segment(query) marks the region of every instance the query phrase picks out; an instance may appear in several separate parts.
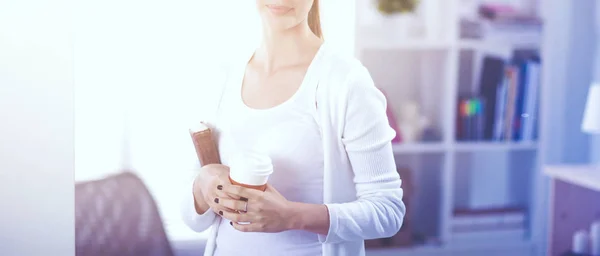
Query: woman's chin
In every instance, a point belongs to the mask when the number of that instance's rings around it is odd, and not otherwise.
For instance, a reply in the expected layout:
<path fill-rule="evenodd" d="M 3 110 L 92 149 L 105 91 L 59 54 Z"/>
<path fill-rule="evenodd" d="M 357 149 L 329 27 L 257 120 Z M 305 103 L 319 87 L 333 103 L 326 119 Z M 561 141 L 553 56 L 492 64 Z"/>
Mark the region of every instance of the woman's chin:
<path fill-rule="evenodd" d="M 268 26 L 272 31 L 284 31 L 294 27 L 294 23 L 292 21 L 291 23 L 289 19 L 283 19 L 279 18 L 281 19 L 270 19 Z"/>

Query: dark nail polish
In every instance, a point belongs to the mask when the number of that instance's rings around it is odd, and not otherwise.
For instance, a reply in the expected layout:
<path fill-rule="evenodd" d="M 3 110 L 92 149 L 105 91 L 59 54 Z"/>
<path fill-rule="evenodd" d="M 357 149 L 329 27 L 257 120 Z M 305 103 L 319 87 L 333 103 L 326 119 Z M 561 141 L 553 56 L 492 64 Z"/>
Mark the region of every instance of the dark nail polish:
<path fill-rule="evenodd" d="M 222 185 L 218 185 L 217 188 L 218 190 L 222 190 L 223 186 Z"/>
<path fill-rule="evenodd" d="M 233 225 L 233 224 L 230 220 L 230 225 L 234 226 Z"/>
<path fill-rule="evenodd" d="M 244 197 L 240 197 L 240 200 L 246 202 L 248 201 L 248 199 Z"/>
<path fill-rule="evenodd" d="M 219 203 L 219 199 L 217 198 L 215 198 L 214 201 L 215 203 Z"/>
<path fill-rule="evenodd" d="M 221 211 L 219 211 L 219 215 L 223 215 L 223 212 Z"/>

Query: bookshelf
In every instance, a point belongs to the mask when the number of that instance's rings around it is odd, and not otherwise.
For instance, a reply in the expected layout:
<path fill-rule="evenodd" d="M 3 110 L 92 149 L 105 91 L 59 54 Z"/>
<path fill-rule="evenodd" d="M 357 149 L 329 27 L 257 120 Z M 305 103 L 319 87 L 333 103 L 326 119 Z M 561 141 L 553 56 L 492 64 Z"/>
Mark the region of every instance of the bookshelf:
<path fill-rule="evenodd" d="M 399 248 L 390 247 L 370 249 L 366 255 L 488 255 L 530 255 L 537 255 L 538 237 L 533 236 L 534 224 L 534 189 L 539 169 L 539 125 L 533 125 L 534 135 L 526 136 L 520 128 L 518 137 L 513 129 L 498 129 L 501 138 L 462 139 L 457 135 L 462 132 L 457 115 L 461 95 L 479 95 L 483 69 L 490 66 L 483 58 L 490 55 L 504 61 L 502 81 L 509 81 L 504 75 L 504 69 L 510 66 L 513 57 L 523 51 L 540 55 L 542 37 L 538 33 L 520 33 L 514 36 L 499 35 L 481 38 L 467 38 L 461 34 L 461 21 L 464 17 L 465 0 L 448 0 L 444 1 L 423 0 L 430 8 L 433 1 L 438 5 L 436 22 L 430 21 L 432 15 L 423 14 L 431 9 L 418 10 L 425 21 L 412 24 L 426 31 L 429 26 L 437 26 L 437 34 L 426 33 L 405 38 L 386 35 L 393 26 L 384 26 L 388 31 L 374 28 L 373 24 L 389 22 L 389 20 L 373 18 L 372 1 L 357 0 L 356 5 L 355 54 L 369 70 L 377 86 L 384 91 L 388 98 L 388 103 L 393 112 L 402 115 L 407 103 L 417 103 L 419 115 L 426 117 L 428 128 L 419 140 L 397 143 L 392 146 L 398 167 L 411 169 L 413 186 L 411 222 L 415 239 L 415 245 Z M 474 215 L 467 215 L 467 220 L 477 221 L 479 217 L 475 212 L 484 209 L 503 209 L 511 207 L 519 209 L 521 227 L 518 232 L 458 233 L 453 228 L 457 221 L 456 211 L 473 210 Z M 537 116 L 544 110 L 537 107 Z M 505 134 L 511 134 L 509 139 L 504 139 Z M 542 95 L 539 88 L 535 94 Z M 518 63 L 515 68 L 520 68 L 522 64 Z M 539 102 L 539 97 L 532 102 Z"/>

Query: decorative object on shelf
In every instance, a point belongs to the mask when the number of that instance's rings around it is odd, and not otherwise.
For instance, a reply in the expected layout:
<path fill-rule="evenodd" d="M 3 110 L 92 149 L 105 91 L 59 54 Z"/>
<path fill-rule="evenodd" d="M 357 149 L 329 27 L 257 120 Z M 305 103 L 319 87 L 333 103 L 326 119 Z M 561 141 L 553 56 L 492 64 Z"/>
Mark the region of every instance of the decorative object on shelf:
<path fill-rule="evenodd" d="M 364 33 L 371 34 L 370 36 L 378 38 L 378 40 L 389 40 L 399 42 L 410 40 L 441 40 L 443 36 L 448 36 L 447 29 L 443 29 L 445 24 L 442 19 L 447 18 L 447 13 L 444 13 L 444 7 L 449 4 L 445 1 L 433 0 L 362 0 L 357 2 L 361 6 L 356 8 L 361 14 L 358 15 L 357 24 L 365 29 Z"/>
<path fill-rule="evenodd" d="M 438 142 L 442 140 L 442 136 L 438 130 L 432 127 L 428 127 L 426 128 L 425 128 L 421 136 L 421 142 Z"/>
<path fill-rule="evenodd" d="M 572 253 L 576 255 L 586 255 L 589 251 L 589 236 L 587 231 L 585 230 L 579 230 L 573 234 L 572 243 Z"/>
<path fill-rule="evenodd" d="M 596 256 L 600 256 L 600 220 L 593 222 L 590 228 L 590 251 L 592 255 Z"/>
<path fill-rule="evenodd" d="M 387 15 L 399 13 L 409 13 L 415 11 L 420 1 L 418 0 L 377 0 L 377 9 L 382 13 Z"/>
<path fill-rule="evenodd" d="M 571 251 L 566 255 L 585 255 L 596 256 L 600 255 L 600 221 L 597 221 L 591 224 L 589 233 L 585 230 L 581 230 L 577 232 L 573 235 L 573 242 Z"/>
<path fill-rule="evenodd" d="M 403 142 L 410 143 L 419 141 L 421 137 L 424 130 L 429 126 L 430 122 L 427 117 L 421 114 L 420 106 L 416 102 L 412 101 L 407 101 L 402 105 L 401 110 L 399 114 L 399 127 L 402 132 L 402 136 Z"/>
<path fill-rule="evenodd" d="M 582 124 L 582 131 L 593 134 L 600 134 L 600 83 L 595 83 L 590 87 L 587 99 L 587 101 Z"/>
<path fill-rule="evenodd" d="M 419 18 L 416 11 L 420 1 L 418 0 L 375 0 L 374 3 L 379 14 L 380 22 L 379 26 L 382 30 L 383 34 L 393 40 L 402 40 L 413 37 L 418 34 Z"/>

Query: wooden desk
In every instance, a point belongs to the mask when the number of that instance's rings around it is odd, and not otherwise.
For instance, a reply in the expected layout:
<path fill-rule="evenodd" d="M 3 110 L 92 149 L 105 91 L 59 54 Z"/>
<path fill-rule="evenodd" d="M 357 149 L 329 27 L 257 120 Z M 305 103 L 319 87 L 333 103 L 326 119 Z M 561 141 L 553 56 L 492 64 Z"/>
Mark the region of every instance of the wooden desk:
<path fill-rule="evenodd" d="M 556 256 L 567 251 L 571 248 L 572 236 L 577 230 L 584 229 L 589 229 L 591 223 L 596 220 L 600 220 L 600 166 L 595 167 L 591 166 L 578 166 L 567 165 L 563 166 L 549 166 L 544 168 L 544 173 L 552 178 L 550 196 L 550 205 L 549 228 L 550 232 L 549 236 L 548 249 L 549 255 Z"/>

